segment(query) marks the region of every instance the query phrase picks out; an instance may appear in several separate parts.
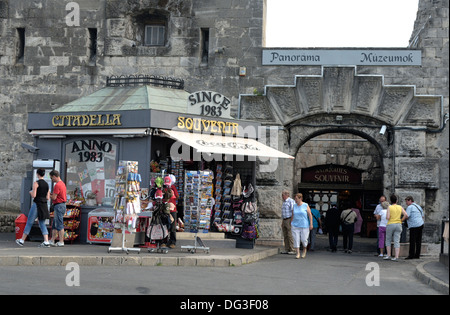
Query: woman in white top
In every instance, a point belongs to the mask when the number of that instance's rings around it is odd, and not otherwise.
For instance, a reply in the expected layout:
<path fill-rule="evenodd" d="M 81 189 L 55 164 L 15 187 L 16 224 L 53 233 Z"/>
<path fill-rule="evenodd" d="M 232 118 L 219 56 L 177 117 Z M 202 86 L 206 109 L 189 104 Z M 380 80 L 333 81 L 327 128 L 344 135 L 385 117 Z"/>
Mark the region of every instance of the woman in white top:
<path fill-rule="evenodd" d="M 379 220 L 380 220 L 380 224 L 378 228 L 379 238 L 379 245 L 380 252 L 379 257 L 383 257 L 385 255 L 383 255 L 385 244 L 386 230 L 386 226 L 388 221 L 386 217 L 387 211 L 388 206 L 389 208 L 389 202 L 385 201 L 381 203 L 382 209 L 379 214 L 374 216 Z"/>

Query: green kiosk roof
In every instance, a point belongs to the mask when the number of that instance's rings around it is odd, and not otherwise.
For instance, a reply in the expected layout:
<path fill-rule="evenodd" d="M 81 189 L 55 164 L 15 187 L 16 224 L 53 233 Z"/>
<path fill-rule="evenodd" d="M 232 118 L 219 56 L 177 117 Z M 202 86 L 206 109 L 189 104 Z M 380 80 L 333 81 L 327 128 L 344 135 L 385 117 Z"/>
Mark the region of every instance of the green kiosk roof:
<path fill-rule="evenodd" d="M 88 95 L 66 104 L 52 112 L 85 112 L 114 111 L 140 110 L 151 109 L 173 112 L 182 113 L 187 113 L 187 102 L 189 93 L 183 90 L 145 85 L 146 86 L 130 87 L 125 86 L 106 87 Z"/>

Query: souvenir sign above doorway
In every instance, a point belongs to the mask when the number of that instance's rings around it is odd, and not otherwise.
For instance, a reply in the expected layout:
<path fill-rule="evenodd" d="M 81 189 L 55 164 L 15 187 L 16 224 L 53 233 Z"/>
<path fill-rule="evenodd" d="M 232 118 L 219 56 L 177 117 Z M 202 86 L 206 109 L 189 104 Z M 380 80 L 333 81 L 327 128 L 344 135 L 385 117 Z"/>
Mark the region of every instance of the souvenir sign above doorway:
<path fill-rule="evenodd" d="M 308 168 L 302 169 L 301 183 L 305 183 L 328 184 L 351 184 L 360 185 L 362 181 L 361 177 L 362 171 L 352 167 L 336 165 L 321 165 Z"/>

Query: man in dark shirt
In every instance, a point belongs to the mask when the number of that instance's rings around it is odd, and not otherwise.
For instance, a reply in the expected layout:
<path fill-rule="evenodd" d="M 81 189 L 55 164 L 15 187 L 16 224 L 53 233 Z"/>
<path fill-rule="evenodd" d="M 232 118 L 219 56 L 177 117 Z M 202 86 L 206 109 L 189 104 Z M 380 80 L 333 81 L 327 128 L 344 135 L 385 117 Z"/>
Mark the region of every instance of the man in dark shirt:
<path fill-rule="evenodd" d="M 329 235 L 329 241 L 330 249 L 332 252 L 336 252 L 337 250 L 338 236 L 339 232 L 340 220 L 340 212 L 337 208 L 335 204 L 332 204 L 331 208 L 326 212 L 326 225 Z"/>

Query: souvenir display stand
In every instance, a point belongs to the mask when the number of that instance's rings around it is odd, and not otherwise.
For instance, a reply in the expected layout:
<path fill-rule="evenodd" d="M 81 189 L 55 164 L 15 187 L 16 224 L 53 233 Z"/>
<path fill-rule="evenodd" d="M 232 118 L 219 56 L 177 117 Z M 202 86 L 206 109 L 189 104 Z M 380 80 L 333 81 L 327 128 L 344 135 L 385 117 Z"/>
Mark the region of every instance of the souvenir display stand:
<path fill-rule="evenodd" d="M 81 208 L 80 201 L 68 201 L 66 204 L 66 209 L 65 213 L 63 217 L 64 231 L 64 242 L 70 242 L 72 245 L 74 241 L 78 239 L 80 232 L 79 233 L 80 227 L 80 222 Z M 49 230 L 52 226 L 52 222 L 54 219 L 54 211 L 50 215 L 50 219 Z M 60 236 L 57 236 L 58 241 Z"/>
<path fill-rule="evenodd" d="M 81 208 L 80 204 L 68 202 L 66 205 L 66 211 L 63 218 L 64 222 L 64 241 L 68 241 L 72 244 L 79 237 L 80 219 L 81 212 Z"/>
<path fill-rule="evenodd" d="M 194 244 L 193 246 L 181 246 L 181 249 L 187 249 L 190 253 L 195 253 L 198 248 L 209 254 L 210 249 L 204 245 L 200 237 L 198 237 L 198 233 L 207 233 L 210 228 L 211 215 L 214 204 L 213 191 L 214 172 L 205 170 L 207 171 L 185 171 L 184 204 L 185 208 L 184 219 L 185 231 L 188 232 L 195 233 Z"/>
<path fill-rule="evenodd" d="M 140 196 L 139 192 L 141 179 L 138 173 L 138 162 L 132 161 L 120 161 L 119 164 L 116 175 L 115 184 L 115 190 L 114 211 L 115 209 L 114 225 L 115 233 L 121 234 L 122 240 L 122 247 L 116 247 L 110 246 L 108 249 L 108 254 L 112 251 L 122 251 L 128 254 L 131 251 L 140 253 L 140 248 L 126 247 L 126 236 L 131 234 L 136 227 L 138 215 L 141 211 L 140 202 Z"/>

